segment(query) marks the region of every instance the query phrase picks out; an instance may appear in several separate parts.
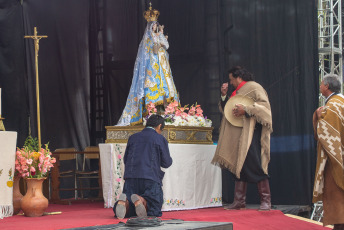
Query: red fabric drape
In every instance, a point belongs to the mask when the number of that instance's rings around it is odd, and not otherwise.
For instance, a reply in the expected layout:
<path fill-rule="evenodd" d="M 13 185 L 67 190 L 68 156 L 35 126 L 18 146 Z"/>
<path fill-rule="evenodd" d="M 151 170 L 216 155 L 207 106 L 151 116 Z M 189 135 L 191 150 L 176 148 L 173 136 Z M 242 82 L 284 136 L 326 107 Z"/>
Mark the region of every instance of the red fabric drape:
<path fill-rule="evenodd" d="M 237 90 L 239 90 L 242 86 L 246 84 L 246 81 L 242 81 L 238 86 L 232 93 L 230 97 L 230 98 L 236 95 Z"/>

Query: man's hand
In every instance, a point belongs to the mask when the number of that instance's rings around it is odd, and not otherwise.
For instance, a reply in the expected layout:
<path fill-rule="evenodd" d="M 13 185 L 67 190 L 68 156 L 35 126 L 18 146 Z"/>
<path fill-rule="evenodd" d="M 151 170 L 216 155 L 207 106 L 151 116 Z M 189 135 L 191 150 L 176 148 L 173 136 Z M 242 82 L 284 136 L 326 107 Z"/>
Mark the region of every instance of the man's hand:
<path fill-rule="evenodd" d="M 318 140 L 317 129 L 318 120 L 321 118 L 321 115 L 324 109 L 324 106 L 320 107 L 313 113 L 313 126 L 314 136 L 315 140 Z"/>
<path fill-rule="evenodd" d="M 227 95 L 228 89 L 228 83 L 223 83 L 221 87 L 221 95 L 223 96 Z"/>
<path fill-rule="evenodd" d="M 323 106 L 319 107 L 316 111 L 316 112 L 318 120 L 321 118 L 321 115 L 323 111 L 324 107 L 325 106 Z"/>
<path fill-rule="evenodd" d="M 236 104 L 232 111 L 233 111 L 233 115 L 237 117 L 240 116 L 244 115 L 245 113 L 245 112 L 244 108 L 242 104 Z"/>

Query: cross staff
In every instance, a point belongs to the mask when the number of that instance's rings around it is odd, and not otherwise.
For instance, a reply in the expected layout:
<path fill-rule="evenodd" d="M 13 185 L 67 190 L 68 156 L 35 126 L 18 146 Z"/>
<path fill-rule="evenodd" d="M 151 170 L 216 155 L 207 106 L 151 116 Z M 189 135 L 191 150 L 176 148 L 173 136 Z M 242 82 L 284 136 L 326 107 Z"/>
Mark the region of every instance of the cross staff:
<path fill-rule="evenodd" d="M 37 108 L 37 116 L 38 134 L 38 138 L 39 150 L 41 147 L 41 139 L 40 122 L 40 110 L 39 91 L 39 87 L 38 68 L 38 58 L 39 44 L 39 40 L 43 38 L 47 38 L 49 36 L 43 35 L 38 36 L 37 33 L 37 27 L 34 27 L 34 35 L 32 36 L 24 36 L 24 38 L 31 38 L 34 40 L 35 54 L 35 67 L 36 73 L 36 90 Z"/>
<path fill-rule="evenodd" d="M 3 121 L 5 118 L 0 117 L 0 131 L 5 131 L 5 127 L 4 126 Z"/>
<path fill-rule="evenodd" d="M 1 87 L 0 89 L 0 131 L 5 131 L 5 126 L 4 128 L 3 119 L 5 119 L 1 117 L 1 101 L 2 103 L 1 98 Z"/>

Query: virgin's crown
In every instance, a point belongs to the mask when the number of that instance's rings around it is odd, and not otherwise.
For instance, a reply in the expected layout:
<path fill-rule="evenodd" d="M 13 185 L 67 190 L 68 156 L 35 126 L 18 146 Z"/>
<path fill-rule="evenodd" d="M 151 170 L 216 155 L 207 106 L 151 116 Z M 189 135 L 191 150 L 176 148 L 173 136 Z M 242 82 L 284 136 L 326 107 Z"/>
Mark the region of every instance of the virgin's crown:
<path fill-rule="evenodd" d="M 157 21 L 158 17 L 159 17 L 160 13 L 158 10 L 154 9 L 153 10 L 150 2 L 150 5 L 149 10 L 145 11 L 143 15 L 144 15 L 144 18 L 148 21 L 146 22 Z"/>

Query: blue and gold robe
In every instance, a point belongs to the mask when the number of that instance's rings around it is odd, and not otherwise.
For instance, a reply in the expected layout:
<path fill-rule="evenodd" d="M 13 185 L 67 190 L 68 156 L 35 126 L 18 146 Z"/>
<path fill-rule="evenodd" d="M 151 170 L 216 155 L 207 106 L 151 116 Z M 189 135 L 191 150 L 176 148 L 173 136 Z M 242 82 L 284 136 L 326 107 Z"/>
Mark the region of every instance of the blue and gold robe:
<path fill-rule="evenodd" d="M 117 125 L 121 126 L 132 125 L 142 123 L 143 117 L 147 115 L 146 105 L 151 102 L 156 105 L 162 105 L 165 97 L 167 102 L 171 102 L 172 100 L 176 100 L 179 102 L 177 91 L 174 82 L 169 63 L 169 57 L 167 51 L 169 45 L 166 38 L 163 34 L 157 35 L 151 32 L 155 22 L 149 22 L 146 29 L 145 35 L 140 44 L 139 49 L 134 68 L 134 74 L 131 87 L 125 108 Z M 159 48 L 157 54 L 153 51 L 154 44 L 158 44 Z"/>

